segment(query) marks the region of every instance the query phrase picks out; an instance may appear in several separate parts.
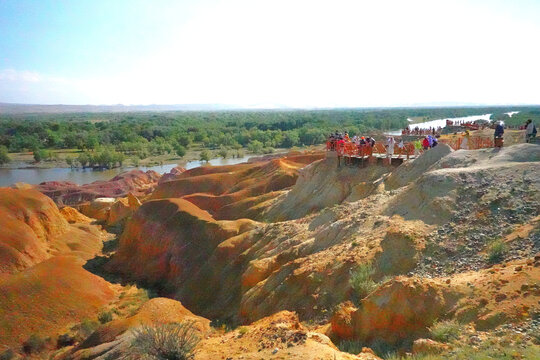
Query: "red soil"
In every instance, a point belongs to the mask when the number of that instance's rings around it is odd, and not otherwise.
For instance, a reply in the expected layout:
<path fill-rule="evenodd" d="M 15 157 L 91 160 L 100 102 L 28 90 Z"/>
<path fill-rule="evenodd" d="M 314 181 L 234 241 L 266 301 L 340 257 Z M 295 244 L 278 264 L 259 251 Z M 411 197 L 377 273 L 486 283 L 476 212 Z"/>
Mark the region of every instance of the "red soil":
<path fill-rule="evenodd" d="M 70 182 L 55 181 L 42 183 L 34 187 L 38 190 L 51 198 L 59 205 L 75 205 L 101 197 L 125 197 L 130 192 L 137 196 L 142 196 L 151 192 L 157 184 L 161 176 L 154 171 L 150 171 L 144 172 L 140 170 L 132 170 L 121 174 L 108 181 L 98 181 L 88 184 L 80 185 Z"/>

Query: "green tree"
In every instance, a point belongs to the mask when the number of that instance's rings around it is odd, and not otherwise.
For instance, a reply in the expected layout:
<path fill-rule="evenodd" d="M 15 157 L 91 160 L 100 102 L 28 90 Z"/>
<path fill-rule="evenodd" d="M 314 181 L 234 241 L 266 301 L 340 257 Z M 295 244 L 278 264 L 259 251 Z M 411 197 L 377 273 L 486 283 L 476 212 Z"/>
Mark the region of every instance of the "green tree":
<path fill-rule="evenodd" d="M 36 163 L 37 161 L 38 163 L 45 159 L 47 156 L 46 152 L 44 150 L 37 148 L 36 147 L 33 151 L 33 157 Z"/>
<path fill-rule="evenodd" d="M 254 153 L 261 153 L 264 147 L 263 143 L 257 140 L 252 140 L 248 145 L 248 150 Z"/>
<path fill-rule="evenodd" d="M 85 148 L 89 150 L 93 150 L 97 148 L 99 144 L 99 142 L 97 136 L 93 135 L 89 135 L 85 140 L 84 145 Z"/>
<path fill-rule="evenodd" d="M 79 163 L 80 163 L 83 168 L 88 167 L 86 166 L 89 165 L 90 161 L 90 156 L 88 153 L 84 152 L 80 154 L 77 159 Z"/>
<path fill-rule="evenodd" d="M 9 163 L 11 160 L 8 154 L 8 150 L 7 147 L 2 145 L 1 147 L 0 145 L 0 165 L 3 164 Z"/>
<path fill-rule="evenodd" d="M 179 145 L 180 145 L 186 148 L 191 144 L 191 139 L 189 135 L 185 134 L 178 136 L 178 141 Z"/>
<path fill-rule="evenodd" d="M 299 137 L 296 131 L 290 131 L 286 132 L 282 139 L 281 146 L 285 148 L 290 148 L 298 145 L 299 143 Z"/>
<path fill-rule="evenodd" d="M 226 148 L 222 146 L 218 152 L 218 154 L 221 158 L 226 159 L 228 156 L 228 152 L 227 148 Z"/>
<path fill-rule="evenodd" d="M 175 150 L 177 155 L 182 158 L 183 157 L 186 155 L 186 148 L 183 146 L 179 144 L 176 148 Z"/>
<path fill-rule="evenodd" d="M 208 161 L 211 159 L 211 155 L 209 151 L 207 150 L 203 150 L 200 154 L 200 161 L 210 162 Z"/>

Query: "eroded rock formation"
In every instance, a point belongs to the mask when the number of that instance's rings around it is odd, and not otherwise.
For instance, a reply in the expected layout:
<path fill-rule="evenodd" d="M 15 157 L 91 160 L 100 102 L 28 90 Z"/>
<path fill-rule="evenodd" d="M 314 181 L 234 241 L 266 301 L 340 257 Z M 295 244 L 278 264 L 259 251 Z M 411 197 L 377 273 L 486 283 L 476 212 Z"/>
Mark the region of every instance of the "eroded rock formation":
<path fill-rule="evenodd" d="M 132 170 L 121 174 L 108 181 L 97 181 L 89 184 L 79 185 L 71 182 L 63 181 L 59 181 L 45 182 L 35 186 L 36 189 L 53 199 L 56 204 L 60 206 L 68 205 L 72 206 L 81 204 L 99 198 L 108 198 L 126 197 L 128 193 L 132 193 L 137 196 L 143 196 L 148 194 L 157 186 L 160 176 L 157 172 L 153 171 L 144 172 L 140 170 Z"/>

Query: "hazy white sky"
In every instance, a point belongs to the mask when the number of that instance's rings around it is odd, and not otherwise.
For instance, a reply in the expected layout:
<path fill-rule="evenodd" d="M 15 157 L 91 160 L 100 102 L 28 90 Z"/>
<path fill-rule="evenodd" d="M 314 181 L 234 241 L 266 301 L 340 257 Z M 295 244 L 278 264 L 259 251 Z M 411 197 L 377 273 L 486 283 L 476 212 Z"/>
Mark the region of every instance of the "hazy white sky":
<path fill-rule="evenodd" d="M 0 102 L 86 104 L 178 104 L 211 103 L 241 105 L 315 107 L 342 106 L 388 106 L 435 103 L 540 104 L 540 1 L 404 1 L 229 0 L 225 1 L 44 1 L 37 5 L 32 1 L 0 1 L 0 83 Z"/>

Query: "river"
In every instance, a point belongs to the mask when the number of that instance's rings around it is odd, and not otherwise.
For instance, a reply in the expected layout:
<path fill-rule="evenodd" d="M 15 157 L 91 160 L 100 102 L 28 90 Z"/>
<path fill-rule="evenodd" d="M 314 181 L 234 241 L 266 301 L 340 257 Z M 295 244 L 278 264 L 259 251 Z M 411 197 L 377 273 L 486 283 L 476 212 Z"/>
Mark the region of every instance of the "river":
<path fill-rule="evenodd" d="M 433 120 L 417 123 L 410 123 L 409 126 L 413 130 L 416 126 L 420 129 L 425 129 L 442 127 L 446 127 L 446 120 L 451 120 L 455 124 L 470 122 L 478 120 L 490 120 L 491 114 L 484 114 L 480 115 L 475 115 L 463 117 L 449 118 L 445 118 Z M 398 136 L 402 135 L 402 130 L 393 130 L 385 133 L 387 135 Z M 512 114 L 508 113 L 510 116 L 518 112 L 512 112 Z M 406 119 L 410 122 L 413 121 L 410 119 Z"/>
<path fill-rule="evenodd" d="M 32 168 L 14 169 L 0 168 L 0 187 L 8 186 L 18 182 L 22 182 L 30 184 L 37 184 L 48 181 L 69 181 L 78 184 L 85 184 L 100 180 L 109 180 L 121 173 L 129 170 L 138 169 L 144 171 L 153 170 L 161 174 L 167 173 L 178 164 L 168 164 L 166 165 L 153 166 L 127 167 L 117 168 L 105 170 L 80 169 L 62 168 L 50 168 L 42 169 Z M 208 162 L 213 166 L 225 165 L 231 165 L 245 162 L 256 155 L 249 155 L 239 158 L 229 158 L 225 159 L 219 158 L 213 159 Z M 202 165 L 202 161 L 189 161 L 184 167 L 188 170 Z"/>

